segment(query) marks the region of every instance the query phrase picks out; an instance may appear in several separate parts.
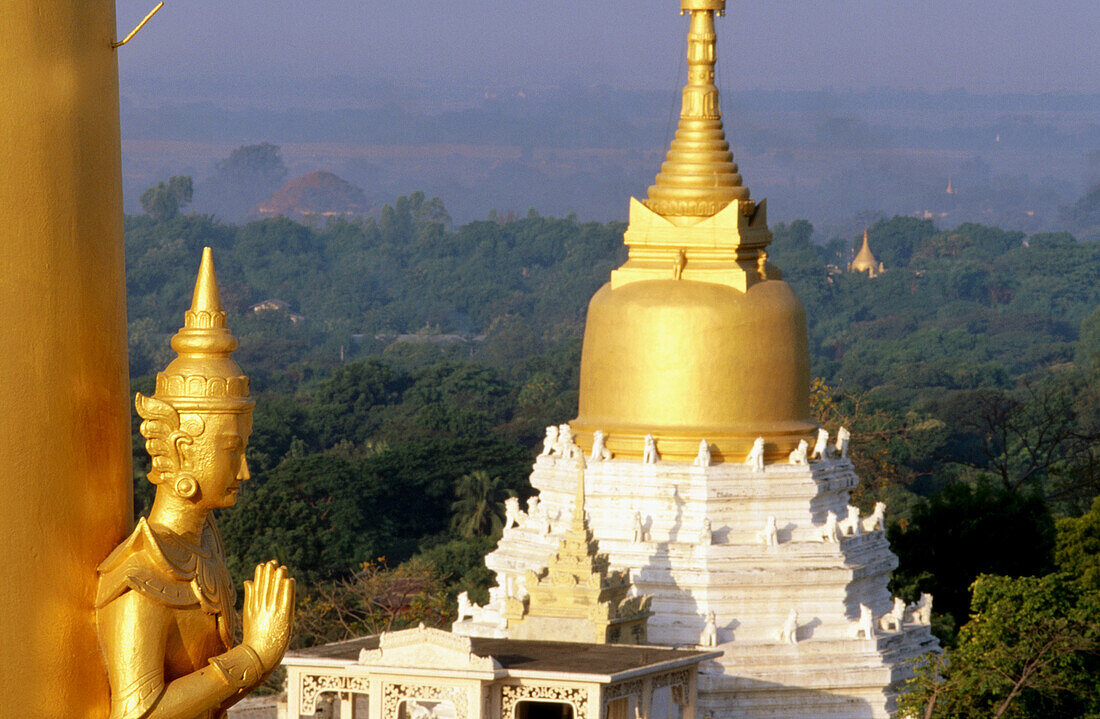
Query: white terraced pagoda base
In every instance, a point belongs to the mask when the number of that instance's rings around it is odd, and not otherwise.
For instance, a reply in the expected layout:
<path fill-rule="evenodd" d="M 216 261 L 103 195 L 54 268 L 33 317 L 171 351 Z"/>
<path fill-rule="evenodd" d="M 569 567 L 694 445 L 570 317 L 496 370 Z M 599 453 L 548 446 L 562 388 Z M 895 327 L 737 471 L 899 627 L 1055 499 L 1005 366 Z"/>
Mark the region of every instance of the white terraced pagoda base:
<path fill-rule="evenodd" d="M 848 459 L 829 459 L 801 465 L 771 463 L 755 474 L 747 465 L 729 462 L 703 467 L 683 462 L 589 461 L 585 477 L 588 524 L 614 569 L 629 569 L 636 593 L 654 596 L 648 631 L 649 643 L 684 647 L 702 642 L 708 614 L 714 612 L 720 658 L 700 667 L 699 708 L 707 719 L 820 717 L 829 719 L 887 717 L 893 709 L 892 689 L 911 673 L 907 661 L 938 646 L 923 616 L 907 611 L 900 631 L 883 631 L 879 619 L 895 606 L 886 584 L 897 563 L 882 530 L 865 531 L 830 542 L 821 538 L 829 509 L 844 521 L 850 491 L 859 482 Z M 520 525 L 508 530 L 485 564 L 496 572 L 499 586 L 514 594 L 521 591 L 525 571 L 544 567 L 571 518 L 577 483 L 577 460 L 545 455 L 538 458 L 530 480 L 540 495 L 539 517 L 519 516 Z M 455 622 L 455 632 L 474 635 L 507 635 L 489 607 L 472 621 Z M 876 635 L 871 639 L 854 637 L 861 603 L 871 607 Z M 779 640 L 792 609 L 798 611 L 797 643 Z M 760 536 L 770 516 L 775 518 L 777 544 L 767 547 Z M 712 544 L 705 544 L 705 519 L 710 521 Z M 639 538 L 634 513 L 641 513 L 643 529 Z"/>

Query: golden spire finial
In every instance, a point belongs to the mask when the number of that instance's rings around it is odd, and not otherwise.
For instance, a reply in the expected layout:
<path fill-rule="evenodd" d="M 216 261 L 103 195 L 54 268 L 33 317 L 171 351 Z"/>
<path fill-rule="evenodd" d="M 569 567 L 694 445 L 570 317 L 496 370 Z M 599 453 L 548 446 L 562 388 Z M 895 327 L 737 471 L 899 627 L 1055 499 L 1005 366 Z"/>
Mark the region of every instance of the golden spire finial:
<path fill-rule="evenodd" d="M 656 213 L 666 216 L 708 217 L 718 213 L 733 200 L 748 201 L 750 192 L 744 185 L 724 134 L 717 88 L 714 83 L 716 58 L 716 39 L 714 16 L 724 14 L 726 0 L 681 0 L 681 14 L 690 13 L 687 56 L 688 76 L 683 92 L 682 108 L 678 128 L 661 168 L 644 204 Z"/>
<path fill-rule="evenodd" d="M 238 346 L 237 340 L 227 328 L 226 314 L 221 305 L 211 250 L 206 246 L 203 253 L 190 308 L 185 314 L 184 325 L 171 339 L 171 346 L 179 355 L 164 371 L 158 374 L 155 397 L 169 403 L 178 410 L 249 411 L 254 403 L 249 397 L 249 381 L 229 354 Z"/>
<path fill-rule="evenodd" d="M 225 314 L 222 308 L 214 267 L 211 248 L 205 247 L 203 252 L 199 270 L 193 294 L 191 308 L 185 315 L 185 326 L 193 328 L 202 326 L 199 322 L 221 320 L 220 326 L 225 326 Z"/>

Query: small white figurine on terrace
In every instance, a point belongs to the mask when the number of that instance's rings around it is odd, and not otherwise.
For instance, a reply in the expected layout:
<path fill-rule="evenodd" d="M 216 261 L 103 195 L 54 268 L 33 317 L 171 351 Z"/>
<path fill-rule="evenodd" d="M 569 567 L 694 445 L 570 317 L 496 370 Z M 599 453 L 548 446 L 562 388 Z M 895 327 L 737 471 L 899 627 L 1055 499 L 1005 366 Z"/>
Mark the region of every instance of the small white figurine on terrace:
<path fill-rule="evenodd" d="M 764 471 L 764 459 L 765 443 L 763 437 L 758 437 L 754 442 L 751 449 L 746 458 L 745 463 L 750 466 L 752 472 L 760 472 Z"/>
<path fill-rule="evenodd" d="M 825 542 L 834 543 L 838 542 L 838 522 L 836 513 L 832 510 L 828 510 L 825 524 L 821 529 L 820 540 Z"/>
<path fill-rule="evenodd" d="M 932 601 L 932 595 L 928 593 L 922 593 L 918 601 L 908 606 L 907 609 L 911 614 L 913 621 L 919 624 L 926 625 L 930 625 L 931 621 Z"/>
<path fill-rule="evenodd" d="M 853 638 L 861 638 L 872 639 L 875 635 L 873 614 L 871 608 L 864 604 L 860 604 L 860 614 L 858 620 L 851 625 L 850 633 Z"/>
<path fill-rule="evenodd" d="M 902 599 L 895 597 L 893 606 L 891 610 L 880 618 L 879 625 L 882 630 L 892 632 L 901 631 L 907 604 Z"/>
<path fill-rule="evenodd" d="M 558 436 L 557 451 L 564 459 L 574 459 L 578 456 L 583 456 L 581 451 L 575 442 L 575 436 L 570 425 L 567 422 L 558 426 L 557 432 Z"/>
<path fill-rule="evenodd" d="M 593 443 L 590 456 L 590 460 L 595 462 L 608 460 L 612 459 L 613 455 L 611 451 L 607 449 L 605 445 L 606 437 L 605 433 L 600 430 L 595 430 L 593 437 Z"/>
<path fill-rule="evenodd" d="M 706 647 L 713 647 L 717 646 L 717 629 L 715 613 L 712 610 L 707 613 L 705 625 L 701 634 L 699 645 Z"/>
<path fill-rule="evenodd" d="M 808 462 L 807 456 L 808 448 L 808 443 L 805 439 L 799 441 L 799 443 L 795 450 L 792 450 L 789 454 L 789 463 L 793 465 L 806 465 Z"/>
<path fill-rule="evenodd" d="M 774 516 L 767 516 L 764 529 L 757 533 L 757 541 L 768 547 L 775 547 L 778 543 L 778 536 L 777 521 Z"/>
<path fill-rule="evenodd" d="M 872 514 L 862 520 L 862 531 L 869 532 L 877 530 L 884 530 L 884 524 L 886 507 L 885 503 L 880 501 L 876 503 Z"/>
<path fill-rule="evenodd" d="M 505 500 L 505 517 L 503 529 L 506 532 L 514 526 L 517 527 L 521 525 L 526 517 L 523 512 L 519 509 L 519 499 L 515 497 L 510 497 Z"/>
<path fill-rule="evenodd" d="M 694 466 L 703 467 L 709 467 L 711 464 L 711 455 L 709 443 L 704 439 L 700 441 L 698 452 L 693 464 Z"/>
<path fill-rule="evenodd" d="M 798 627 L 798 614 L 796 609 L 791 609 L 779 633 L 779 641 L 788 643 L 793 645 L 798 643 L 797 635 Z"/>
<path fill-rule="evenodd" d="M 529 498 L 527 502 L 527 511 L 523 518 L 523 522 L 524 526 L 530 526 L 541 535 L 545 536 L 551 532 L 550 521 L 546 511 L 541 505 L 539 496 L 536 495 Z"/>
<path fill-rule="evenodd" d="M 655 439 L 652 434 L 647 434 L 644 439 L 643 463 L 648 464 L 656 464 L 659 460 L 659 456 Z"/>
<path fill-rule="evenodd" d="M 544 439 L 542 451 L 539 456 L 548 456 L 552 455 L 557 451 L 558 439 L 558 427 L 551 425 L 546 428 L 546 433 Z"/>
<path fill-rule="evenodd" d="M 850 438 L 850 432 L 845 428 L 841 426 L 838 432 L 835 447 L 836 455 L 840 458 L 847 458 L 848 449 Z"/>
<path fill-rule="evenodd" d="M 856 507 L 849 504 L 847 507 L 847 515 L 845 519 L 839 521 L 838 526 L 841 536 L 857 536 L 861 533 L 860 510 Z"/>
<path fill-rule="evenodd" d="M 474 615 L 473 606 L 469 599 L 467 591 L 463 591 L 457 596 L 458 605 L 456 621 L 463 621 L 466 619 L 473 619 Z"/>
<path fill-rule="evenodd" d="M 820 460 L 827 459 L 827 447 L 829 435 L 828 431 L 823 428 L 818 428 L 816 439 L 810 458 Z"/>
<path fill-rule="evenodd" d="M 703 546 L 710 546 L 713 542 L 712 524 L 709 518 L 704 518 L 702 522 L 702 527 L 700 533 L 699 544 Z"/>
<path fill-rule="evenodd" d="M 647 541 L 648 539 L 641 513 L 636 510 L 633 520 L 633 543 L 641 543 Z"/>

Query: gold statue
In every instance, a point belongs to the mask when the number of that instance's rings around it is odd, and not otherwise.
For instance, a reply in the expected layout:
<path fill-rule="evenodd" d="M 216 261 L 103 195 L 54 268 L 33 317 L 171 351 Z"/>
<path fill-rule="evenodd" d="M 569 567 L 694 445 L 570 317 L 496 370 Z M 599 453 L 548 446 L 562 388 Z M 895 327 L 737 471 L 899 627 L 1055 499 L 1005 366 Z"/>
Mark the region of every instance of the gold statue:
<path fill-rule="evenodd" d="M 226 314 L 221 308 L 210 248 L 205 249 L 185 326 L 172 338 L 172 347 L 179 355 L 158 377 L 153 398 L 137 394 L 136 405 L 152 466 L 148 479 L 158 487 L 149 517 L 100 565 L 96 604 L 99 641 L 107 665 L 111 694 L 111 719 L 214 719 L 258 685 L 276 668 L 289 642 L 294 607 L 295 581 L 274 561 L 258 566 L 252 582 L 245 582 L 242 643 L 235 644 L 235 593 L 225 562 L 220 538 L 210 512 L 235 504 L 240 483 L 250 478 L 244 452 L 251 430 L 253 401 L 249 396 L 248 379 L 230 356 L 238 341 L 226 328 Z"/>

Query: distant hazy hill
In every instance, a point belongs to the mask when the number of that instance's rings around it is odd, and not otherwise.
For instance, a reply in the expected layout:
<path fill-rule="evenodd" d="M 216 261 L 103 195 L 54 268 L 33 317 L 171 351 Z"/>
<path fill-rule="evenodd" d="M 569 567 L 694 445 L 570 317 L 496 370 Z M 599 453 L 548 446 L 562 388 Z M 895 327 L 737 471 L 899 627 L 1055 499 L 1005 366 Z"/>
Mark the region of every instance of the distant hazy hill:
<path fill-rule="evenodd" d="M 524 216 L 529 208 L 560 217 L 574 211 L 581 219 L 626 220 L 629 196 L 642 196 L 658 170 L 675 124 L 680 87 L 659 91 L 629 91 L 605 87 L 519 88 L 405 87 L 314 81 L 271 86 L 274 100 L 261 106 L 232 94 L 234 88 L 193 82 L 151 86 L 121 108 L 127 208 L 139 212 L 138 196 L 148 187 L 173 175 L 192 175 L 196 181 L 194 210 L 238 222 L 286 179 L 266 187 L 238 211 L 218 199 L 248 190 L 230 182 L 207 194 L 203 182 L 236 146 L 265 142 L 279 146 L 291 174 L 328 170 L 368 190 L 373 198 L 394 197 L 418 190 L 442 198 L 456 223 L 486 218 L 491 208 Z M 929 93 L 877 90 L 801 92 L 724 91 L 724 118 L 734 154 L 754 198 L 768 198 L 770 221 L 810 218 L 824 237 L 860 234 L 865 225 L 898 213 L 930 218 L 945 227 L 974 221 L 1026 232 L 1069 229 L 1058 219 L 1058 207 L 1074 202 L 1089 184 L 1088 154 L 1100 147 L 1100 95 L 981 95 L 964 92 Z M 944 192 L 950 178 L 954 193 Z"/>
<path fill-rule="evenodd" d="M 258 217 L 267 217 L 281 215 L 292 218 L 302 218 L 309 215 L 332 216 L 365 214 L 371 207 L 362 189 L 329 172 L 315 171 L 289 180 L 268 199 L 254 208 L 251 214 Z"/>

